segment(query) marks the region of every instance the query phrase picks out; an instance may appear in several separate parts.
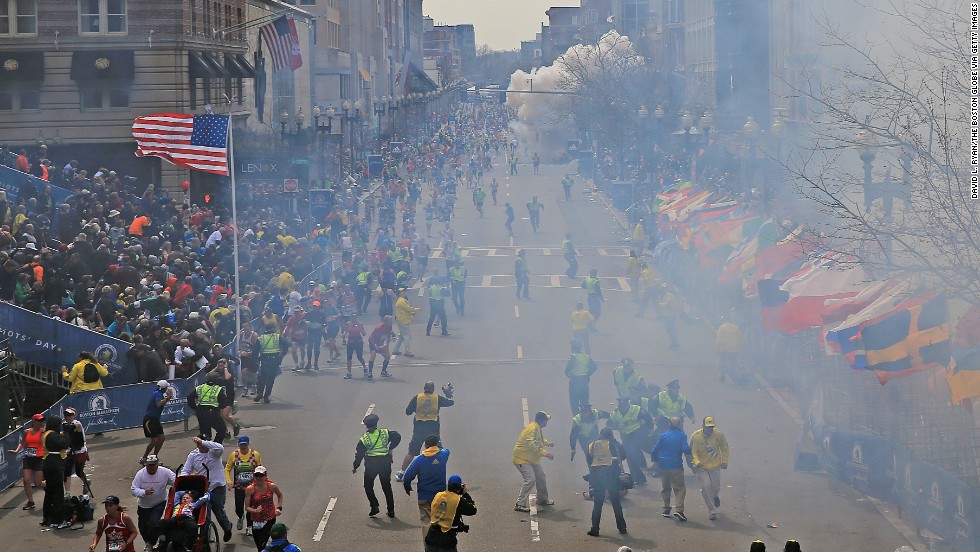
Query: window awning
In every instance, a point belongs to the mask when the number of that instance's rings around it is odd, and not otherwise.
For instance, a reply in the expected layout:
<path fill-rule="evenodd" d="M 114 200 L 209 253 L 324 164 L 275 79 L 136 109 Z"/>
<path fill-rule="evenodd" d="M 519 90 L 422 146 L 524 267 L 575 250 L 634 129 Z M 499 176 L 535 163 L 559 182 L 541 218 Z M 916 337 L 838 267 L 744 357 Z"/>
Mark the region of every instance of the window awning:
<path fill-rule="evenodd" d="M 363 81 L 368 82 L 372 81 L 371 75 L 370 74 L 367 70 L 361 69 L 359 71 L 360 76 Z"/>
<path fill-rule="evenodd" d="M 217 75 L 209 64 L 205 61 L 202 52 L 190 51 L 188 52 L 189 66 L 189 76 L 192 78 L 217 78 Z"/>
<path fill-rule="evenodd" d="M 36 83 L 44 80 L 44 52 L 0 52 L 0 86 L 21 82 L 29 82 Z"/>
<path fill-rule="evenodd" d="M 210 65 L 219 78 L 227 78 L 231 76 L 230 72 L 218 59 L 214 54 L 204 52 L 202 54 L 204 61 Z"/>
<path fill-rule="evenodd" d="M 115 50 L 111 51 L 73 51 L 70 78 L 77 81 L 92 80 L 118 80 L 131 81 L 134 77 L 134 52 L 130 50 Z"/>
<path fill-rule="evenodd" d="M 254 78 L 255 74 L 254 70 L 242 54 L 224 54 L 225 67 L 229 72 L 231 77 L 236 78 Z"/>
<path fill-rule="evenodd" d="M 438 86 L 423 70 L 413 63 L 410 63 L 409 89 L 413 92 L 420 92 L 424 93 L 437 90 Z"/>

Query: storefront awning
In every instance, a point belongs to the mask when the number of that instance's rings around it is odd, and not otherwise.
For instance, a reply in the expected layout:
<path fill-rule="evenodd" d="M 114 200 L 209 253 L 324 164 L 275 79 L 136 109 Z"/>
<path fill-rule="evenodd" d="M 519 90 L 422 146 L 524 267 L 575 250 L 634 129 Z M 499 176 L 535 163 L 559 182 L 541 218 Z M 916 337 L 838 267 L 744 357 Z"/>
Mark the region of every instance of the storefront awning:
<path fill-rule="evenodd" d="M 254 78 L 255 74 L 254 70 L 242 54 L 224 54 L 225 67 L 233 78 Z"/>
<path fill-rule="evenodd" d="M 410 62 L 410 73 L 409 88 L 411 92 L 419 92 L 424 93 L 437 90 L 438 86 L 423 70 L 414 64 Z"/>
<path fill-rule="evenodd" d="M 362 80 L 366 82 L 371 82 L 372 80 L 370 73 L 366 70 L 360 68 L 359 73 L 360 75 Z"/>
<path fill-rule="evenodd" d="M 188 55 L 189 64 L 188 65 L 190 78 L 217 78 L 217 75 L 209 64 L 205 61 L 202 52 L 190 51 L 189 50 Z"/>
<path fill-rule="evenodd" d="M 230 72 L 218 59 L 215 54 L 204 52 L 203 51 L 202 56 L 205 62 L 210 65 L 213 71 L 217 74 L 217 78 L 227 78 L 231 76 Z"/>
<path fill-rule="evenodd" d="M 0 52 L 0 86 L 21 82 L 27 82 L 36 83 L 44 80 L 44 52 Z"/>
<path fill-rule="evenodd" d="M 93 80 L 112 80 L 131 81 L 134 77 L 134 52 L 130 50 L 115 50 L 111 51 L 73 51 L 70 73 L 71 79 L 76 81 Z"/>

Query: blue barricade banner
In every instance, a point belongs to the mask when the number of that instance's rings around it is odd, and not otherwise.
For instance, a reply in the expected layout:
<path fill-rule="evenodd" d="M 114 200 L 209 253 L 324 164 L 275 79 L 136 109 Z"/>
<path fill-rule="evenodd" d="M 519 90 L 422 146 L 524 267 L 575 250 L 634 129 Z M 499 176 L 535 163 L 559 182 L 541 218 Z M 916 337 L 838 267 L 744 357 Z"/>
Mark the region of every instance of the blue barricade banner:
<path fill-rule="evenodd" d="M 155 383 L 142 383 L 115 387 L 66 395 L 42 413 L 46 416 L 61 416 L 66 407 L 74 407 L 78 412 L 78 418 L 88 434 L 141 427 L 152 394 L 156 387 Z M 27 424 L 0 439 L 0 491 L 5 489 L 21 480 L 22 464 L 22 453 L 16 455 L 8 452 L 17 448 L 24 433 L 31 424 Z M 183 421 L 192 415 L 187 405 L 187 395 L 204 379 L 204 371 L 199 371 L 188 379 L 170 380 L 176 396 L 164 407 L 161 419 L 163 423 Z"/>
<path fill-rule="evenodd" d="M 41 193 L 46 186 L 51 186 L 51 195 L 55 205 L 56 206 L 66 202 L 68 198 L 74 194 L 71 191 L 57 186 L 52 185 L 45 181 L 32 175 L 25 174 L 5 166 L 0 166 L 0 189 L 5 190 L 7 194 L 8 201 L 15 202 L 25 181 L 31 181 L 38 193 Z M 52 212 L 51 217 L 52 231 L 56 232 L 58 228 L 58 217 Z"/>
<path fill-rule="evenodd" d="M 0 303 L 0 336 L 7 338 L 9 346 L 17 357 L 31 363 L 59 373 L 62 365 L 70 369 L 78 360 L 78 352 L 91 351 L 109 371 L 111 377 L 103 383 L 124 384 L 134 381 L 131 362 L 126 355 L 132 344 L 111 337 L 26 310 L 7 303 Z"/>
<path fill-rule="evenodd" d="M 911 471 L 912 485 L 920 494 L 918 509 L 911 513 L 920 527 L 928 529 L 938 535 L 956 552 L 976 552 L 977 526 L 977 514 L 976 493 L 974 489 L 945 470 L 931 464 L 916 461 Z"/>
<path fill-rule="evenodd" d="M 315 223 L 322 223 L 329 213 L 331 206 L 331 201 L 332 191 L 328 190 L 309 190 L 309 196 L 311 217 Z"/>
<path fill-rule="evenodd" d="M 895 480 L 894 445 L 892 441 L 880 436 L 828 427 L 819 436 L 818 459 L 829 473 L 865 494 L 885 500 L 892 500 Z"/>

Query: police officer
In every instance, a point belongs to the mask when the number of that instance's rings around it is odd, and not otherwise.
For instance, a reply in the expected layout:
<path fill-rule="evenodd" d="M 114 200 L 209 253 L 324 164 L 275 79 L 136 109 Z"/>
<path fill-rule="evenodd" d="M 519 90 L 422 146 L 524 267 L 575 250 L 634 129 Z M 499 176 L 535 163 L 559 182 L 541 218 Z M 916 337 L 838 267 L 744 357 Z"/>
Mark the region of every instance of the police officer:
<path fill-rule="evenodd" d="M 610 413 L 610 425 L 619 430 L 630 472 L 636 485 L 642 485 L 646 483 L 646 477 L 642 470 L 645 466 L 645 459 L 642 446 L 645 440 L 645 433 L 643 429 L 645 424 L 652 424 L 652 420 L 649 414 L 643 411 L 639 405 L 633 404 L 627 398 L 618 398 L 618 409 Z"/>
<path fill-rule="evenodd" d="M 577 274 L 578 264 L 576 257 L 577 253 L 574 245 L 571 240 L 571 233 L 566 233 L 563 241 L 561 245 L 561 249 L 564 257 L 568 264 L 568 267 L 565 273 L 568 277 L 574 278 Z"/>
<path fill-rule="evenodd" d="M 227 428 L 221 414 L 220 405 L 225 402 L 225 388 L 222 384 L 222 376 L 217 372 L 211 371 L 206 376 L 205 383 L 198 386 L 187 396 L 188 406 L 195 411 L 199 423 L 200 433 L 208 441 L 212 440 L 212 428 L 214 431 L 214 442 L 221 443 L 228 436 Z"/>
<path fill-rule="evenodd" d="M 527 203 L 527 208 L 532 228 L 535 233 L 538 231 L 540 223 L 540 212 L 544 207 L 538 200 L 538 196 L 533 196 L 531 201 Z"/>
<path fill-rule="evenodd" d="M 613 374 L 614 382 L 619 398 L 625 398 L 636 401 L 643 395 L 647 388 L 644 378 L 634 367 L 634 361 L 630 358 L 625 358 L 621 360 L 620 365 L 615 368 Z"/>
<path fill-rule="evenodd" d="M 627 531 L 620 498 L 620 484 L 619 475 L 621 471 L 621 460 L 625 453 L 622 446 L 615 440 L 612 429 L 606 426 L 599 434 L 598 438 L 589 444 L 587 452 L 587 458 L 590 468 L 589 480 L 593 504 L 591 527 L 587 534 L 594 537 L 599 536 L 599 528 L 602 510 L 607 494 L 612 505 L 619 533 L 625 535 Z"/>
<path fill-rule="evenodd" d="M 450 291 L 445 287 L 443 279 L 437 276 L 430 280 L 430 285 L 428 289 L 429 297 L 429 306 L 430 310 L 429 317 L 427 324 L 426 335 L 431 335 L 431 329 L 435 320 L 438 316 L 441 326 L 442 336 L 449 336 L 447 316 L 445 308 L 445 298 L 450 295 Z"/>
<path fill-rule="evenodd" d="M 364 487 L 371 509 L 368 516 L 373 517 L 380 513 L 379 504 L 374 488 L 374 479 L 380 477 L 382 489 L 385 496 L 387 509 L 387 515 L 390 519 L 395 517 L 394 504 L 391 482 L 392 451 L 401 442 L 401 437 L 398 432 L 383 428 L 378 428 L 379 417 L 374 414 L 368 414 L 363 420 L 366 430 L 357 443 L 352 473 L 356 473 L 363 459 L 365 465 L 364 480 Z"/>
<path fill-rule="evenodd" d="M 572 340 L 571 347 L 572 352 L 566 363 L 564 372 L 569 381 L 568 391 L 572 416 L 579 411 L 580 405 L 589 403 L 589 384 L 591 375 L 597 370 L 596 364 L 590 355 L 582 352 L 582 343 Z"/>
<path fill-rule="evenodd" d="M 681 424 L 680 429 L 683 430 L 683 418 L 685 416 L 692 421 L 694 420 L 694 410 L 687 397 L 679 392 L 680 387 L 679 380 L 675 379 L 667 383 L 667 389 L 658 393 L 650 404 L 651 412 L 656 412 L 657 416 L 657 426 L 658 432 L 662 432 L 667 431 L 670 427 L 670 418 L 677 417 L 681 419 Z"/>
<path fill-rule="evenodd" d="M 414 415 L 412 439 L 410 443 L 400 471 L 396 473 L 396 480 L 401 481 L 405 471 L 414 457 L 420 454 L 424 440 L 431 435 L 441 435 L 439 413 L 441 408 L 454 406 L 451 383 L 442 387 L 443 396 L 435 395 L 435 382 L 429 381 L 424 384 L 423 391 L 410 400 L 405 410 L 406 416 Z"/>
<path fill-rule="evenodd" d="M 587 291 L 587 295 L 588 311 L 592 314 L 596 321 L 601 317 L 601 304 L 604 300 L 601 288 L 600 283 L 597 277 L 597 269 L 591 269 L 588 277 L 583 282 L 581 287 Z"/>
<path fill-rule="evenodd" d="M 286 337 L 280 334 L 276 325 L 266 325 L 264 333 L 258 337 L 256 347 L 259 354 L 259 368 L 257 390 L 253 402 L 259 402 L 270 403 L 270 396 L 276 378 L 279 374 L 281 362 L 288 349 L 289 343 Z"/>
<path fill-rule="evenodd" d="M 372 272 L 368 270 L 367 265 L 363 264 L 359 272 L 356 277 L 356 289 L 358 312 L 362 314 L 367 313 L 367 308 L 370 302 L 371 295 L 370 290 L 373 276 Z"/>
<path fill-rule="evenodd" d="M 516 289 L 516 295 L 518 299 L 529 300 L 529 271 L 527 267 L 527 263 L 525 257 L 525 249 L 520 249 L 517 253 L 518 257 L 515 261 L 515 266 L 514 270 L 517 288 Z"/>
<path fill-rule="evenodd" d="M 465 313 L 465 291 L 467 271 L 462 261 L 456 261 L 449 269 L 449 273 L 451 289 L 451 295 L 456 311 L 457 315 L 463 316 Z"/>
<path fill-rule="evenodd" d="M 576 453 L 576 444 L 580 445 L 584 453 L 588 453 L 589 444 L 599 436 L 598 423 L 599 419 L 609 419 L 609 412 L 593 408 L 590 404 L 581 404 L 579 413 L 575 414 L 572 419 L 572 427 L 569 436 L 569 442 L 571 450 L 570 459 L 573 460 Z"/>

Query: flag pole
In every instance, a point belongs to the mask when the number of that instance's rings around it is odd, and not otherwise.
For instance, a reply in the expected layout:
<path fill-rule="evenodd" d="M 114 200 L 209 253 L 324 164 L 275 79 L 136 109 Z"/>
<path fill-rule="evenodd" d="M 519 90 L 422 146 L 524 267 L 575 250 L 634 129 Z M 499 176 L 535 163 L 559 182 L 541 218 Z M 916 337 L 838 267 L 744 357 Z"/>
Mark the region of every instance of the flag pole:
<path fill-rule="evenodd" d="M 235 325 L 236 355 L 240 354 L 240 343 L 236 343 L 241 337 L 241 309 L 243 305 L 243 299 L 240 284 L 240 274 L 238 233 L 239 227 L 237 217 L 237 205 L 233 139 L 233 126 L 231 117 L 232 101 L 231 97 L 225 96 L 228 102 L 227 146 L 229 157 L 229 165 L 231 188 L 232 218 L 233 251 L 234 273 L 234 290 L 236 298 L 235 313 Z"/>

